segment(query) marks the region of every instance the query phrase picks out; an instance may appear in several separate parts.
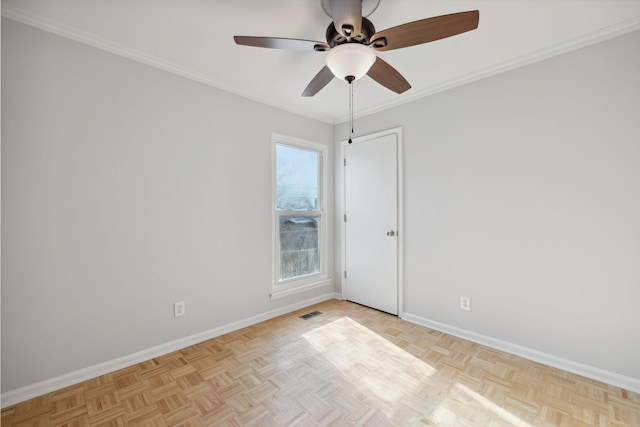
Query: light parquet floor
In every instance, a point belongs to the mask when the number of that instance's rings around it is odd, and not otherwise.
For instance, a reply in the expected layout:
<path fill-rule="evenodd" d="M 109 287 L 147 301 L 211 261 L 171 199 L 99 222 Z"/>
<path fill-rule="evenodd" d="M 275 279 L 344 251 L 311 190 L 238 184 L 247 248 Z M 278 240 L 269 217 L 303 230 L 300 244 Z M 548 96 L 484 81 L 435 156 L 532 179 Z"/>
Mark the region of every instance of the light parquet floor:
<path fill-rule="evenodd" d="M 414 426 L 590 426 L 607 427 L 640 426 L 640 395 L 543 365 L 406 322 L 396 317 L 344 301 L 332 300 L 237 331 L 7 408 L 2 411 L 2 426 L 124 426 L 131 425 L 168 426 L 329 426 Z M 324 314 L 305 320 L 297 316 L 317 309 Z"/>

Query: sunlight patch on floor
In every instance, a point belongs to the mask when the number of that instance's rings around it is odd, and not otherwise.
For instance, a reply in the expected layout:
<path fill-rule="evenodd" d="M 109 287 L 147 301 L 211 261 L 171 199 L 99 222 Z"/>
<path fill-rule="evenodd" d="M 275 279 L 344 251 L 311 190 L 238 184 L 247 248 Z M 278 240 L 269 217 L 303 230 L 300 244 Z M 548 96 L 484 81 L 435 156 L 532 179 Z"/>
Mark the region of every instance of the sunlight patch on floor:
<path fill-rule="evenodd" d="M 457 425 L 466 425 L 465 420 L 471 412 L 483 414 L 487 422 L 499 420 L 518 427 L 531 427 L 531 426 L 486 398 L 460 383 L 451 384 L 446 372 L 439 373 L 437 369 L 397 346 L 349 317 L 342 317 L 330 323 L 303 334 L 304 338 L 337 369 L 350 385 L 355 387 L 362 393 L 366 400 L 381 411 L 384 415 L 393 421 L 410 424 L 426 420 L 438 423 L 453 423 Z"/>
<path fill-rule="evenodd" d="M 467 387 L 461 384 L 456 383 L 455 388 L 465 394 L 478 403 L 485 409 L 495 414 L 499 418 L 517 427 L 532 427 L 529 423 L 525 422 L 519 418 L 493 402 Z"/>
<path fill-rule="evenodd" d="M 407 394 L 407 390 L 413 390 L 418 387 L 423 380 L 436 372 L 434 368 L 405 351 L 348 317 L 344 317 L 302 335 L 317 350 L 364 392 L 388 403 L 397 403 Z"/>

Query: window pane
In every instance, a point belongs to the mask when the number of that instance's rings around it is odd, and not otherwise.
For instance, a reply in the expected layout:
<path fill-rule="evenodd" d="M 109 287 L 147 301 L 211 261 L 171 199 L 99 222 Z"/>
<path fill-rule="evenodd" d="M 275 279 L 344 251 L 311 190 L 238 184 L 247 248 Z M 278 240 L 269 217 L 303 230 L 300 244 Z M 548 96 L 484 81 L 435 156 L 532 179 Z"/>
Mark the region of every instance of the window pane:
<path fill-rule="evenodd" d="M 308 274 L 316 273 L 320 272 L 319 242 L 320 222 L 320 216 L 286 216 L 279 216 L 280 257 L 280 280 Z"/>
<path fill-rule="evenodd" d="M 276 209 L 281 210 L 314 210 L 319 209 L 319 175 L 320 153 L 284 145 L 276 145 L 276 154 L 277 169 L 276 178 Z"/>

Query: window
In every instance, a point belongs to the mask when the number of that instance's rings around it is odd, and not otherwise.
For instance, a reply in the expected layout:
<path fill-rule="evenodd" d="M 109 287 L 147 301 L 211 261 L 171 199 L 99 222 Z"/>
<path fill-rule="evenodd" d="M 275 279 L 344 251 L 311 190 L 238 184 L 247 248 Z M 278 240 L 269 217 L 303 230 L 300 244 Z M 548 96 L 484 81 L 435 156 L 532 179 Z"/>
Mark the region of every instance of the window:
<path fill-rule="evenodd" d="M 272 298 L 286 295 L 302 290 L 327 284 L 325 243 L 326 229 L 326 216 L 324 211 L 326 174 L 324 160 L 326 153 L 326 146 L 319 144 L 300 140 L 280 135 L 273 135 L 274 163 L 274 281 Z"/>

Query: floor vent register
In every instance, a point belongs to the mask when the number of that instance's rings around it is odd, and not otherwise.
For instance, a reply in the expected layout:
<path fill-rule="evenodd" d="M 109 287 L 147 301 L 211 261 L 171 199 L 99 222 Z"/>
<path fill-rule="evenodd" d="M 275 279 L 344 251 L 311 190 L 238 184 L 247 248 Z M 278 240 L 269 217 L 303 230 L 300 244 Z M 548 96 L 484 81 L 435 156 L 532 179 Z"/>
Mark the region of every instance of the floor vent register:
<path fill-rule="evenodd" d="M 318 311 L 315 311 L 299 316 L 301 319 L 308 319 L 322 314 L 322 312 Z"/>

